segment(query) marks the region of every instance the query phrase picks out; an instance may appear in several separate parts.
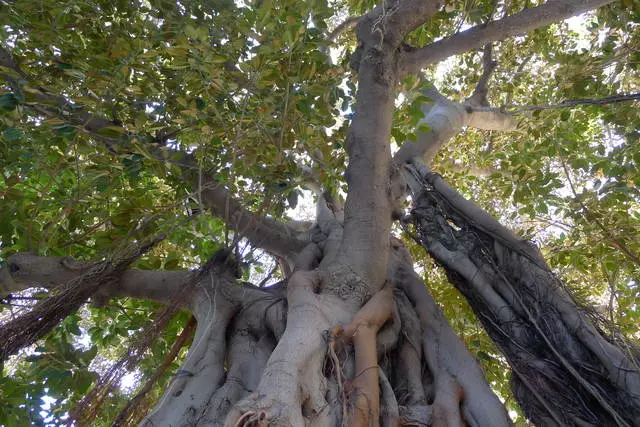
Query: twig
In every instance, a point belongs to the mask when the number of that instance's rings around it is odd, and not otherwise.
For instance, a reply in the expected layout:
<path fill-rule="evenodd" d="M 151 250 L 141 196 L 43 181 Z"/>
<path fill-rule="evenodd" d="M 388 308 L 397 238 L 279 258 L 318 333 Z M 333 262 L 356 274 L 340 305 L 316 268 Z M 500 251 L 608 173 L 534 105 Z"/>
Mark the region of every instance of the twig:
<path fill-rule="evenodd" d="M 637 265 L 640 266 L 640 257 L 629 249 L 623 241 L 612 235 L 602 222 L 600 222 L 579 197 L 572 181 L 567 167 L 564 161 L 560 158 L 563 170 L 575 199 L 581 206 L 584 212 L 584 217 L 589 221 L 593 221 L 603 233 L 611 245 L 623 252 L 629 259 Z"/>
<path fill-rule="evenodd" d="M 354 27 L 359 22 L 360 16 L 355 17 L 350 17 L 348 18 L 340 24 L 332 31 L 328 34 L 327 39 L 329 42 L 333 43 L 338 36 L 344 32 Z"/>
<path fill-rule="evenodd" d="M 525 111 L 545 110 L 565 108 L 586 105 L 603 105 L 623 102 L 640 100 L 640 92 L 630 94 L 616 95 L 602 98 L 590 99 L 587 98 L 583 99 L 567 100 L 557 104 L 537 105 L 527 105 L 523 106 L 513 105 L 504 106 L 499 108 L 485 107 L 473 107 L 473 111 L 494 111 L 512 114 L 514 114 Z"/>

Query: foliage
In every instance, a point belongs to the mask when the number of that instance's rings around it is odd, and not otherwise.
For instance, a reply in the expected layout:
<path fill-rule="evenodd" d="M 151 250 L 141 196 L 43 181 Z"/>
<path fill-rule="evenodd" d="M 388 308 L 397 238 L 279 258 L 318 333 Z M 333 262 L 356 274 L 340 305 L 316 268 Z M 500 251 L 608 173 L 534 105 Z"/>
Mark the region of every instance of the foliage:
<path fill-rule="evenodd" d="M 345 143 L 356 83 L 347 61 L 356 46 L 351 32 L 342 33 L 334 46 L 327 39 L 327 33 L 348 15 L 365 13 L 375 2 L 359 0 L 253 1 L 206 0 L 198 2 L 136 1 L 45 0 L 8 2 L 0 10 L 0 40 L 29 78 L 17 86 L 0 82 L 0 195 L 0 245 L 3 259 L 14 252 L 32 250 L 44 255 L 67 255 L 86 260 L 99 259 L 123 243 L 184 223 L 136 266 L 152 269 L 193 269 L 231 238 L 221 220 L 199 212 L 198 191 L 184 179 L 179 155 L 154 156 L 152 149 L 161 145 L 195 155 L 201 172 L 213 172 L 251 210 L 280 218 L 292 215 L 303 186 L 298 164 L 310 165 L 327 188 L 344 189 Z M 537 241 L 552 264 L 582 299 L 600 309 L 623 333 L 639 338 L 640 265 L 628 254 L 640 254 L 640 144 L 640 119 L 636 102 L 538 111 L 519 115 L 519 132 L 502 133 L 465 129 L 436 157 L 436 169 L 461 191 L 527 237 Z M 577 19 L 552 25 L 495 45 L 498 66 L 491 83 L 490 101 L 494 106 L 551 104 L 571 99 L 639 92 L 640 1 L 622 1 Z M 56 425 L 64 422 L 65 415 L 106 366 L 113 363 L 160 306 L 152 302 L 123 299 L 98 308 L 88 306 L 64 321 L 50 336 L 4 366 L 0 387 L 0 425 Z M 417 247 L 411 249 L 441 307 L 486 370 L 490 382 L 502 398 L 510 399 L 505 364 L 462 299 Z M 466 2 L 449 0 L 432 21 L 417 29 L 408 40 L 417 46 L 487 20 L 496 2 L 485 0 Z M 424 71 L 445 95 L 460 102 L 471 94 L 481 72 L 481 53 L 470 52 Z M 416 94 L 416 79 L 406 79 L 394 118 L 393 143 L 414 138 L 421 105 L 429 100 Z M 149 378 L 187 321 L 184 313 L 173 320 L 139 365 L 140 377 Z M 100 130 L 100 136 L 125 141 L 114 151 L 65 118 L 86 109 L 114 123 Z M 122 386 L 105 405 L 99 423 L 108 424 L 133 392 Z M 37 92 L 41 89 L 67 98 L 68 103 L 53 115 L 43 115 Z M 15 299 L 2 306 L 1 320 L 24 309 L 30 299 Z M 510 1 L 508 13 L 519 11 L 530 2 Z M 153 390 L 156 396 L 170 378 L 166 375 Z"/>

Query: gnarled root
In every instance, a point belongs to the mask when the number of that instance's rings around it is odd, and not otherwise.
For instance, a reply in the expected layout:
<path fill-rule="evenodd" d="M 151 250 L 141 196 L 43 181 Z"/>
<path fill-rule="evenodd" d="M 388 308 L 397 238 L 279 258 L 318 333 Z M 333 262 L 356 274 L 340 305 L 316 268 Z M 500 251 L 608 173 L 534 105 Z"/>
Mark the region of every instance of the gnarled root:
<path fill-rule="evenodd" d="M 379 371 L 376 347 L 376 336 L 379 330 L 392 315 L 394 307 L 392 286 L 388 282 L 383 289 L 377 293 L 366 303 L 349 324 L 342 329 L 336 328 L 333 333 L 336 336 L 341 336 L 345 339 L 353 342 L 355 354 L 355 363 L 356 375 L 352 383 L 353 391 L 352 406 L 349 412 L 347 424 L 352 427 L 379 427 L 380 403 Z"/>
<path fill-rule="evenodd" d="M 254 417 L 245 415 L 249 413 L 264 413 L 258 422 L 266 422 L 271 426 L 276 426 L 335 425 L 334 418 L 330 416 L 330 405 L 326 402 L 327 381 L 322 372 L 325 357 L 326 341 L 324 331 L 329 329 L 334 321 L 345 323 L 349 317 L 349 309 L 340 298 L 330 295 L 315 293 L 321 283 L 322 278 L 318 270 L 308 272 L 296 272 L 289 280 L 287 300 L 289 304 L 286 329 L 271 356 L 264 371 L 257 390 L 234 406 L 230 412 L 225 423 L 226 427 L 259 425 Z"/>
<path fill-rule="evenodd" d="M 270 297 L 265 298 L 252 302 L 243 307 L 235 317 L 229 329 L 226 377 L 224 383 L 213 395 L 207 405 L 207 411 L 199 421 L 199 425 L 208 426 L 222 426 L 229 410 L 234 404 L 257 388 L 265 366 L 276 344 L 276 336 L 284 327 L 284 320 L 281 316 L 285 300 Z M 250 419 L 258 425 L 263 419 L 259 415 Z"/>
<path fill-rule="evenodd" d="M 198 323 L 192 345 L 181 368 L 158 405 L 142 422 L 141 426 L 178 425 L 195 425 L 198 419 L 206 408 L 210 397 L 221 383 L 224 377 L 224 363 L 226 347 L 225 332 L 231 319 L 238 309 L 238 305 L 224 297 L 214 286 L 208 289 L 201 288 L 204 296 L 194 311 Z"/>
<path fill-rule="evenodd" d="M 145 421 L 147 425 L 167 425 L 327 427 L 349 426 L 355 427 L 411 425 L 416 426 L 506 426 L 510 424 L 503 407 L 487 385 L 476 362 L 450 328 L 430 296 L 424 284 L 412 271 L 410 265 L 396 260 L 388 283 L 369 299 L 363 294 L 350 300 L 332 291 L 342 274 L 350 280 L 346 285 L 356 289 L 360 284 L 346 270 L 295 272 L 286 286 L 287 304 L 283 298 L 283 285 L 263 290 L 241 285 L 220 288 L 201 288 L 192 305 L 198 321 L 196 337 L 185 363 L 157 409 Z M 286 326 L 284 312 L 287 308 Z"/>

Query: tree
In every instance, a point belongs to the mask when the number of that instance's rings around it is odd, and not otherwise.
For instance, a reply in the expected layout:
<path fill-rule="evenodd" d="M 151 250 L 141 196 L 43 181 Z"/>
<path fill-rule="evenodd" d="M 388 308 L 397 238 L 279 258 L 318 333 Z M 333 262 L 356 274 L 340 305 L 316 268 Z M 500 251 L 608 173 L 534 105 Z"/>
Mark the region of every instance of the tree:
<path fill-rule="evenodd" d="M 332 425 L 504 426 L 527 419 L 538 425 L 640 425 L 640 371 L 638 367 L 639 161 L 637 100 L 640 5 L 637 1 L 571 0 L 534 4 L 518 1 L 269 2 L 101 2 L 48 0 L 44 2 L 5 2 L 1 11 L 3 40 L 0 52 L 3 175 L 0 237 L 5 265 L 0 272 L 5 305 L 0 333 L 0 359 L 4 360 L 0 420 L 5 425 L 86 424 L 273 426 Z M 313 221 L 291 220 L 286 210 L 311 197 L 316 208 Z M 121 384 L 127 372 L 136 372 L 136 395 Z"/>

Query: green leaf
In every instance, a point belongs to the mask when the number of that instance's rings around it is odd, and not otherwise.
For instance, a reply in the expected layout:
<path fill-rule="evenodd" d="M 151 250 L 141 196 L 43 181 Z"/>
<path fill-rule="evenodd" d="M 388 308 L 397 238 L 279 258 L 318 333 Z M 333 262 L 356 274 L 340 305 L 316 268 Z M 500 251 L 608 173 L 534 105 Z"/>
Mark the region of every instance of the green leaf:
<path fill-rule="evenodd" d="M 24 136 L 21 130 L 14 128 L 6 128 L 3 132 L 3 138 L 7 141 L 15 141 L 20 139 Z"/>
<path fill-rule="evenodd" d="M 6 110 L 14 110 L 19 103 L 18 100 L 14 94 L 12 93 L 5 93 L 7 94 L 0 95 L 0 108 L 2 108 Z"/>

